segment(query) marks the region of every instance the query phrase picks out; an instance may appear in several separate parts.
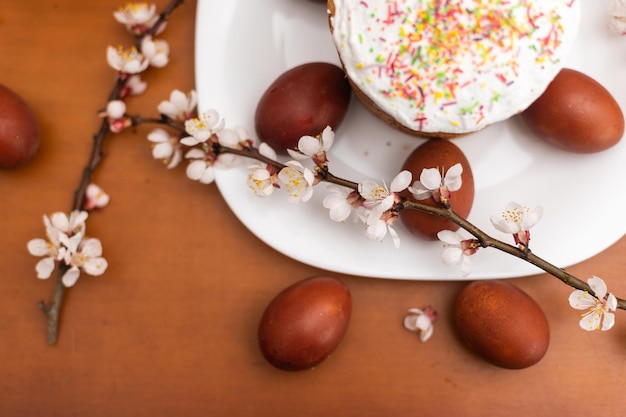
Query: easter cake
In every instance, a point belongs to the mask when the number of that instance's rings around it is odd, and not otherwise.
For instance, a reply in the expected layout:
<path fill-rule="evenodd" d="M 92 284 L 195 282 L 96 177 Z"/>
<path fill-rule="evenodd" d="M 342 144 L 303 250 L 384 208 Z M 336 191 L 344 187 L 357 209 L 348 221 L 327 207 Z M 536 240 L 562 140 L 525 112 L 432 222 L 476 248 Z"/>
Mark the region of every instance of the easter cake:
<path fill-rule="evenodd" d="M 525 109 L 541 95 L 563 66 L 564 59 L 570 51 L 578 30 L 581 0 L 398 0 L 328 0 L 329 22 L 334 43 L 344 70 L 358 98 L 374 114 L 398 129 L 418 136 L 450 138 L 480 130 L 489 125 L 509 118 Z"/>

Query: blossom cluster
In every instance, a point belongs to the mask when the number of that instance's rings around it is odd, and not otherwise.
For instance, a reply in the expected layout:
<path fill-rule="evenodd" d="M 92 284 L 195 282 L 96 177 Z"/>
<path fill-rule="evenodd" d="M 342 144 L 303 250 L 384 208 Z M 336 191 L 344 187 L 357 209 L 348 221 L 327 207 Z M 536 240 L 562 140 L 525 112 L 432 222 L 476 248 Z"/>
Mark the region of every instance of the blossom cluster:
<path fill-rule="evenodd" d="M 100 241 L 95 238 L 86 237 L 86 226 L 85 222 L 88 216 L 87 211 L 73 211 L 68 215 L 61 212 L 56 212 L 50 216 L 44 215 L 43 219 L 46 231 L 47 240 L 39 238 L 28 241 L 27 248 L 32 255 L 42 257 L 36 266 L 37 276 L 41 279 L 49 279 L 58 262 L 66 268 L 61 279 L 66 288 L 73 286 L 80 276 L 81 270 L 90 275 L 96 276 L 104 273 L 108 265 L 106 260 L 102 256 L 102 246 Z"/>
<path fill-rule="evenodd" d="M 141 79 L 140 74 L 150 67 L 161 68 L 167 65 L 169 61 L 169 45 L 165 40 L 155 39 L 150 32 L 158 21 L 155 4 L 149 5 L 145 3 L 130 3 L 113 13 L 115 19 L 124 25 L 128 31 L 140 40 L 139 46 L 108 46 L 106 53 L 107 61 L 110 67 L 117 71 L 118 79 L 124 84 L 117 99 L 111 100 L 107 105 L 106 110 L 99 115 L 108 119 L 110 130 L 116 134 L 132 124 L 131 120 L 126 114 L 126 105 L 122 99 L 130 95 L 137 95 L 143 93 L 147 87 L 147 83 Z M 154 33 L 159 34 L 165 29 L 166 23 L 162 22 Z"/>

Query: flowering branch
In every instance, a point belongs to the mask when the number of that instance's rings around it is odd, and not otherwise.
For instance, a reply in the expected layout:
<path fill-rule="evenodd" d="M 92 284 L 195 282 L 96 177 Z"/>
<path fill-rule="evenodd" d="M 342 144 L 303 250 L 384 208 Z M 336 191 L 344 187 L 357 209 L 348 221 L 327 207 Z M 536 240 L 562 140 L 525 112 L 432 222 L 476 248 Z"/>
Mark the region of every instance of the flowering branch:
<path fill-rule="evenodd" d="M 409 209 L 421 211 L 436 216 L 448 219 L 475 237 L 480 247 L 484 248 L 491 247 L 521 259 L 534 265 L 572 287 L 595 296 L 596 294 L 589 284 L 573 275 L 565 270 L 554 265 L 533 253 L 527 246 L 528 242 L 515 246 L 502 241 L 491 236 L 461 216 L 449 205 L 433 206 L 403 197 L 395 210 Z M 330 173 L 326 166 L 321 176 L 324 181 L 357 191 L 359 187 L 358 183 L 337 177 Z M 254 147 L 242 151 L 234 149 L 222 148 L 223 153 L 232 153 L 253 158 L 259 158 L 258 153 Z M 626 310 L 626 300 L 617 298 L 617 308 Z M 263 158 L 264 163 L 273 163 L 277 169 L 281 169 L 285 165 Z"/>
<path fill-rule="evenodd" d="M 472 235 L 476 240 L 471 252 L 475 253 L 478 247 L 483 248 L 491 247 L 521 259 L 534 265 L 572 287 L 596 296 L 595 292 L 589 284 L 561 268 L 554 265 L 533 253 L 529 248 L 529 229 L 524 227 L 506 231 L 513 232 L 516 245 L 509 244 L 491 236 L 455 212 L 448 202 L 450 189 L 455 192 L 461 184 L 452 187 L 447 183 L 446 192 L 436 194 L 444 203 L 438 206 L 434 206 L 404 197 L 400 198 L 393 209 L 396 213 L 404 209 L 416 210 L 448 219 Z M 275 172 L 279 172 L 288 166 L 261 153 L 258 148 L 251 146 L 246 146 L 242 148 L 233 148 L 221 145 L 217 141 L 213 151 L 217 154 L 231 154 L 258 160 L 272 167 Z M 318 180 L 350 189 L 354 192 L 359 192 L 360 188 L 359 183 L 335 176 L 329 171 L 328 162 L 325 156 L 317 160 L 314 171 Z M 626 300 L 617 298 L 617 308 L 626 309 Z M 460 172 L 456 175 L 460 177 Z"/>
<path fill-rule="evenodd" d="M 444 185 L 434 187 L 424 180 L 425 184 L 433 188 L 430 193 L 425 193 L 429 188 L 417 183 L 419 190 L 408 188 L 421 196 L 426 195 L 435 197 L 441 204 L 435 206 L 404 197 L 397 196 L 397 201 L 390 206 L 381 206 L 393 214 L 387 218 L 396 219 L 398 211 L 406 209 L 415 210 L 448 219 L 472 235 L 475 239 L 467 250 L 473 254 L 479 248 L 491 247 L 521 259 L 534 265 L 572 287 L 596 296 L 594 291 L 590 285 L 565 270 L 554 265 L 534 254 L 529 247 L 530 235 L 528 229 L 537 221 L 542 213 L 538 210 L 528 217 L 534 219 L 532 224 L 519 225 L 515 222 L 500 221 L 499 223 L 492 219 L 497 228 L 513 234 L 516 245 L 509 244 L 491 236 L 455 212 L 449 203 L 450 192 L 458 190 L 460 186 L 460 172 L 455 165 L 450 170 L 451 175 L 445 178 L 437 177 L 437 182 L 441 181 Z M 260 147 L 251 146 L 248 139 L 243 146 L 233 147 L 220 143 L 218 132 L 210 132 L 211 151 L 211 161 L 217 161 L 220 155 L 229 154 L 254 159 L 263 163 L 260 167 L 265 171 L 271 168 L 265 177 L 272 185 L 271 189 L 278 188 L 277 182 L 269 179 L 288 167 L 288 163 L 280 163 L 274 153 L 262 152 Z M 290 156 L 295 157 L 299 154 L 305 156 L 300 159 L 311 159 L 315 165 L 313 169 L 315 180 L 310 183 L 325 182 L 349 189 L 354 193 L 361 194 L 363 190 L 362 184 L 335 176 L 329 170 L 326 152 L 330 146 L 325 149 L 307 150 L 307 145 L 303 145 L 299 151 L 290 151 Z M 136 118 L 135 123 L 154 122 L 172 124 L 167 118 L 158 119 Z M 322 142 L 325 135 L 333 135 L 331 129 L 326 129 L 316 140 Z M 626 309 L 626 300 L 617 298 L 617 308 Z M 508 210 L 509 214 L 522 209 L 515 207 Z M 303 141 L 310 141 L 311 137 L 304 136 Z M 384 214 L 380 212 L 375 215 L 379 218 Z M 366 198 L 362 201 L 356 200 L 358 207 Z M 344 221 L 345 217 L 333 220 Z M 341 197 L 340 201 L 344 203 L 346 199 Z M 387 192 L 387 197 L 395 193 Z M 264 193 L 256 193 L 260 195 L 269 195 Z M 378 188 L 371 192 L 376 193 Z"/>
<path fill-rule="evenodd" d="M 161 67 L 167 63 L 167 54 L 169 50 L 166 41 L 155 41 L 152 37 L 164 30 L 166 22 L 173 11 L 182 4 L 184 0 L 172 0 L 162 13 L 155 15 L 155 5 L 129 4 L 114 13 L 114 17 L 128 29 L 135 36 L 135 46 L 127 50 L 109 47 L 107 54 L 108 62 L 118 73 L 113 87 L 107 98 L 107 111 L 100 114 L 103 118 L 98 131 L 94 134 L 91 152 L 74 195 L 74 199 L 69 217 L 63 213 L 55 213 L 50 217 L 44 216 L 48 241 L 41 239 L 32 239 L 27 246 L 31 254 L 44 257 L 37 265 L 38 278 L 47 279 L 58 262 L 57 279 L 53 296 L 50 304 L 40 300 L 39 306 L 47 318 L 47 342 L 51 345 L 57 344 L 60 314 L 66 288 L 73 286 L 78 278 L 81 269 L 91 275 L 101 275 L 108 265 L 102 256 L 102 248 L 99 239 L 85 237 L 87 211 L 105 205 L 109 196 L 92 183 L 95 172 L 103 158 L 103 146 L 110 133 L 119 131 L 132 123 L 124 116 L 125 107 L 119 100 L 130 94 L 140 94 L 145 88 L 145 83 L 141 81 L 137 74 L 145 70 L 150 66 Z"/>

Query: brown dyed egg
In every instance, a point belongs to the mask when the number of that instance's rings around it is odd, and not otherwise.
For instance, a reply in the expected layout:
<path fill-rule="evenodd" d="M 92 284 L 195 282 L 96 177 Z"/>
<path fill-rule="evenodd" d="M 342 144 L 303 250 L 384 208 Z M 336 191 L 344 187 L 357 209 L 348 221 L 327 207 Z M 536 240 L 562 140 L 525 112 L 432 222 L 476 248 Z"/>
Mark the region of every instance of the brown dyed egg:
<path fill-rule="evenodd" d="M 293 371 L 309 369 L 319 364 L 335 350 L 342 340 L 346 332 L 351 315 L 351 295 L 346 285 L 338 279 L 330 277 L 313 277 L 298 282 L 280 292 L 270 303 L 264 312 L 259 325 L 258 338 L 261 351 L 268 362 L 279 369 Z"/>
<path fill-rule="evenodd" d="M 40 133 L 39 126 L 32 110 L 23 99 L 10 89 L 0 84 L 0 169 L 13 168 L 23 165 L 33 158 L 39 148 L 40 142 Z"/>
<path fill-rule="evenodd" d="M 341 68 L 333 64 L 321 62 L 314 62 L 300 65 L 289 70 L 278 77 L 263 94 L 257 106 L 255 116 L 255 127 L 258 137 L 262 142 L 266 142 L 278 152 L 285 153 L 287 148 L 296 148 L 300 137 L 307 135 L 314 136 L 320 134 L 327 125 L 335 129 L 340 125 L 344 118 L 351 98 L 351 89 L 344 72 Z"/>
<path fill-rule="evenodd" d="M 431 139 L 417 147 L 408 157 L 404 163 L 403 168 L 412 172 L 414 182 L 418 181 L 424 168 L 437 168 L 446 172 L 449 168 L 457 163 L 461 163 L 463 168 L 462 179 L 462 186 L 459 190 L 452 193 L 449 201 L 453 209 L 460 215 L 465 218 L 469 215 L 474 199 L 474 183 L 473 174 L 469 162 L 459 147 L 447 139 Z M 419 236 L 432 240 L 437 239 L 437 233 L 442 230 L 458 230 L 458 226 L 449 220 L 415 210 L 400 210 L 400 218 L 402 222 L 410 231 Z M 419 202 L 434 206 L 439 204 L 430 198 Z M 405 191 L 403 196 L 414 199 L 409 192 Z"/>
<path fill-rule="evenodd" d="M 543 94 L 527 109 L 521 113 L 522 120 L 536 136 L 555 146 L 571 152 L 584 153 L 598 152 L 609 148 L 619 142 L 624 133 L 625 124 L 623 112 L 617 102 L 605 87 L 592 78 L 580 72 L 570 69 L 562 69 Z"/>
<path fill-rule="evenodd" d="M 520 289 L 508 282 L 497 280 L 474 281 L 465 287 L 457 297 L 455 304 L 455 322 L 459 335 L 471 350 L 492 364 L 506 369 L 521 369 L 536 364 L 546 353 L 549 343 L 549 326 L 544 312 L 532 298 Z"/>

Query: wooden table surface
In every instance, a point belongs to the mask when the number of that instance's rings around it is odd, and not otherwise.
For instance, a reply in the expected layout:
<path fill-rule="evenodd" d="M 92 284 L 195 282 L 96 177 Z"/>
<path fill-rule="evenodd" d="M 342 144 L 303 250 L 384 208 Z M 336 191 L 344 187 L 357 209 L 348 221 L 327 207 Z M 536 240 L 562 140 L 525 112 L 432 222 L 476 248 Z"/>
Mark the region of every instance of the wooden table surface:
<path fill-rule="evenodd" d="M 262 358 L 256 336 L 259 319 L 269 300 L 283 288 L 302 278 L 329 273 L 282 256 L 251 234 L 230 211 L 214 185 L 205 186 L 185 179 L 184 169 L 169 171 L 151 157 L 146 125 L 110 138 L 105 148 L 105 159 L 95 178 L 111 195 L 111 205 L 89 217 L 88 232 L 102 241 L 109 268 L 102 277 L 83 276 L 66 296 L 58 345 L 46 345 L 44 316 L 36 304 L 53 296 L 54 280 L 37 280 L 34 269 L 37 259 L 26 252 L 26 241 L 43 235 L 42 214 L 69 210 L 99 122 L 97 111 L 103 107 L 115 76 L 104 60 L 107 45 L 130 44 L 130 37 L 111 14 L 122 3 L 112 0 L 40 0 L 26 1 L 0 0 L 0 82 L 16 91 L 32 106 L 42 128 L 42 147 L 33 161 L 20 169 L 0 171 L 0 287 L 0 417 L 27 416 L 385 416 L 575 416 L 622 416 L 626 355 L 626 321 L 620 311 L 613 331 L 588 333 L 578 329 L 578 314 L 566 302 L 571 289 L 547 274 L 511 280 L 537 300 L 546 313 L 551 329 L 550 347 L 545 357 L 535 366 L 515 371 L 496 368 L 469 352 L 459 340 L 452 323 L 452 301 L 465 283 L 387 280 L 332 274 L 345 281 L 353 295 L 353 315 L 347 334 L 333 356 L 313 370 L 293 373 L 275 369 Z M 156 105 L 175 88 L 187 91 L 194 87 L 194 36 L 195 2 L 189 1 L 176 11 L 162 36 L 171 44 L 171 63 L 164 69 L 147 72 L 148 91 L 128 100 L 129 112 L 156 115 Z M 626 296 L 626 239 L 621 240 L 599 255 L 569 269 L 581 277 L 602 276 L 617 295 Z M 440 314 L 432 340 L 424 344 L 400 325 L 406 309 L 432 304 Z M 572 238 L 584 239 L 572 224 Z M 167 3 L 161 0 L 156 3 L 161 10 Z"/>

